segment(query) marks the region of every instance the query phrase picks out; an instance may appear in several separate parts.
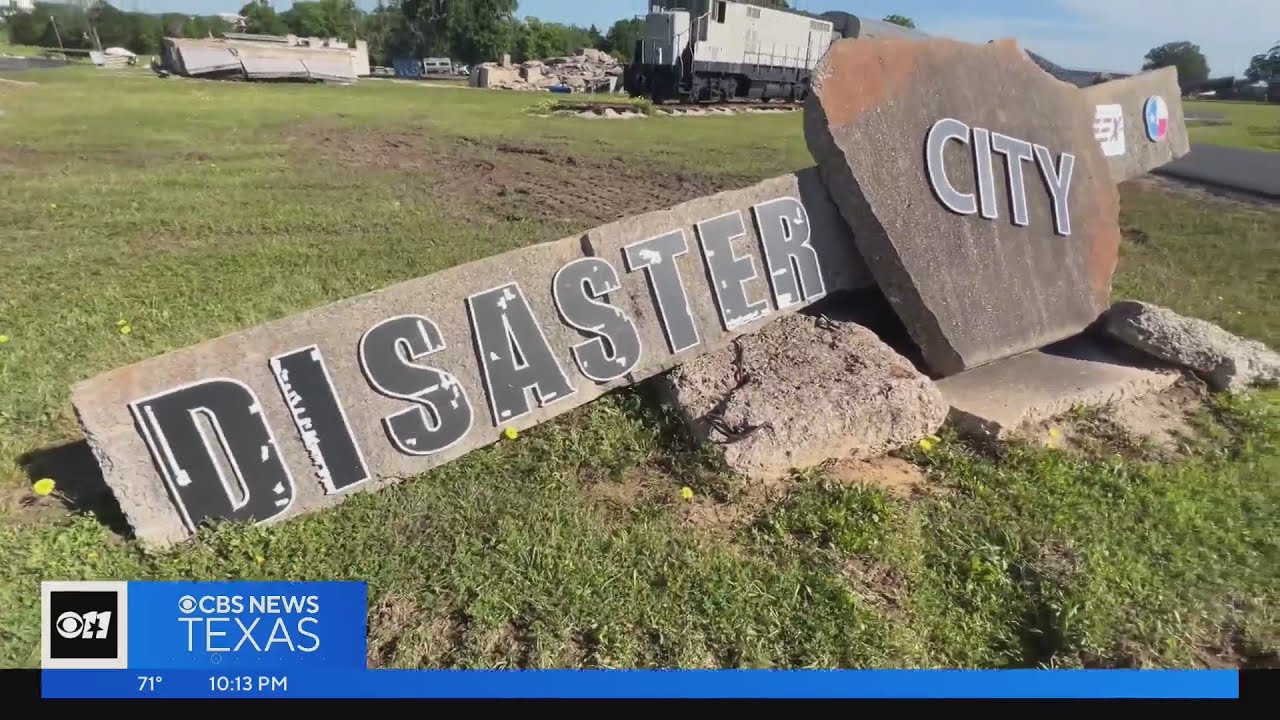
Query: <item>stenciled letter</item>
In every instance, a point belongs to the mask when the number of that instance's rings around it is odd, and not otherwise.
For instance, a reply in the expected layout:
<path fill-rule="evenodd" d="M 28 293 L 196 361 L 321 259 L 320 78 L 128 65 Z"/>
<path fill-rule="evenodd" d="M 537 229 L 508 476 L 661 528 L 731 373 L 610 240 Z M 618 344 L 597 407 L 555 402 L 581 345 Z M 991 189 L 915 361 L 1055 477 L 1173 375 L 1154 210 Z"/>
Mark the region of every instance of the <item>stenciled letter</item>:
<path fill-rule="evenodd" d="M 477 353 L 481 366 L 495 426 L 518 418 L 532 411 L 526 391 L 532 389 L 540 407 L 570 396 L 575 392 L 562 366 L 555 356 L 518 283 L 509 283 L 469 296 L 467 301 Z"/>
<path fill-rule="evenodd" d="M 188 528 L 194 533 L 206 519 L 261 522 L 285 512 L 293 501 L 295 490 L 293 479 L 263 414 L 261 404 L 252 389 L 236 379 L 217 378 L 186 385 L 130 403 L 129 408 Z"/>
<path fill-rule="evenodd" d="M 701 342 L 675 258 L 689 252 L 683 228 L 670 232 L 625 246 L 623 251 L 628 273 L 643 268 L 658 307 L 658 312 L 671 354 L 675 354 L 693 347 Z"/>
<path fill-rule="evenodd" d="M 553 279 L 553 295 L 557 308 L 568 325 L 597 336 L 573 346 L 572 353 L 582 373 L 591 380 L 603 383 L 625 375 L 639 362 L 642 351 L 641 339 L 633 321 L 619 308 L 599 299 L 619 290 L 621 286 L 616 269 L 603 258 L 589 257 L 571 261 L 558 270 Z"/>
<path fill-rule="evenodd" d="M 368 480 L 370 475 L 320 351 L 315 344 L 270 358 L 269 364 L 285 403 L 290 409 L 296 429 L 308 452 L 317 475 L 328 493 L 338 492 Z"/>
<path fill-rule="evenodd" d="M 798 200 L 790 196 L 759 203 L 752 208 L 753 217 L 761 240 L 762 249 L 776 306 L 780 309 L 824 296 L 826 292 L 824 280 L 818 255 L 811 245 L 811 229 L 806 207 Z"/>
<path fill-rule="evenodd" d="M 948 140 L 954 140 L 969 145 L 970 128 L 963 122 L 949 118 L 944 118 L 933 125 L 928 134 L 926 144 L 926 163 L 930 183 L 936 195 L 943 204 L 956 213 L 967 215 L 976 213 L 978 209 L 976 199 L 972 193 L 961 193 L 951 183 L 946 173 L 945 156 L 945 145 Z"/>
<path fill-rule="evenodd" d="M 746 295 L 746 284 L 757 277 L 757 270 L 750 254 L 743 256 L 738 255 L 733 242 L 747 235 L 740 211 L 734 211 L 697 223 L 696 229 L 704 260 L 710 277 L 714 298 L 725 330 L 731 330 L 769 314 L 771 310 L 767 298 L 752 302 Z"/>
<path fill-rule="evenodd" d="M 410 401 L 416 405 L 383 418 L 384 428 L 393 445 L 401 452 L 411 455 L 429 455 L 448 449 L 464 437 L 473 425 L 473 409 L 465 390 L 454 375 L 436 368 L 419 364 L 415 361 L 445 349 L 446 345 L 435 323 L 424 316 L 403 315 L 385 319 L 366 331 L 360 339 L 358 353 L 362 370 L 369 385 L 382 396 Z"/>
<path fill-rule="evenodd" d="M 1051 152 L 1046 147 L 1036 144 L 1034 148 L 1038 165 L 1052 202 L 1056 234 L 1069 237 L 1071 233 L 1069 211 L 1069 194 L 1075 158 L 1071 153 L 1062 153 L 1057 168 L 1055 169 Z"/>
<path fill-rule="evenodd" d="M 1029 217 L 1026 190 L 1022 166 L 1022 162 L 1034 160 L 1032 147 L 1030 143 L 998 133 L 991 133 L 991 148 L 1006 156 L 1007 177 L 1014 225 L 1023 226 L 1029 225 Z"/>

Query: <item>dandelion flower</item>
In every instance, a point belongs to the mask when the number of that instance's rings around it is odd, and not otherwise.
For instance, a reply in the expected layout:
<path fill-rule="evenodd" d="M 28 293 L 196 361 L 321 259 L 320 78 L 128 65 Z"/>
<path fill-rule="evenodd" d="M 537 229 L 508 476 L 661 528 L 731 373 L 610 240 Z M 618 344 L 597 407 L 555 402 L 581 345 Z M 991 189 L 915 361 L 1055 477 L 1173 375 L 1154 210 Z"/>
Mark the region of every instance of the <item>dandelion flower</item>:
<path fill-rule="evenodd" d="M 128 323 L 127 321 L 123 319 L 119 319 L 116 323 L 117 326 L 120 327 L 127 325 Z"/>
<path fill-rule="evenodd" d="M 54 480 L 50 478 L 42 478 L 34 483 L 32 487 L 33 492 L 40 496 L 48 496 L 54 491 L 56 484 Z"/>
<path fill-rule="evenodd" d="M 680 492 L 681 496 L 684 500 L 689 501 L 693 499 L 694 495 L 694 491 L 689 487 L 685 485 Z"/>
<path fill-rule="evenodd" d="M 923 438 L 918 442 L 918 446 L 923 450 L 927 452 L 933 448 L 935 444 L 935 442 L 929 438 Z"/>
<path fill-rule="evenodd" d="M 5 335 L 0 335 L 0 344 L 4 344 L 6 343 L 10 340 L 9 336 Z"/>
<path fill-rule="evenodd" d="M 504 436 L 510 440 L 514 440 L 518 437 L 519 433 L 514 427 L 509 427 L 504 430 Z"/>
<path fill-rule="evenodd" d="M 127 325 L 120 326 L 119 331 L 121 334 L 126 335 L 131 334 L 132 330 L 131 326 L 126 324 Z"/>
<path fill-rule="evenodd" d="M 89 551 L 91 552 L 87 553 L 87 558 L 91 560 L 95 560 L 98 559 L 98 554 L 93 551 Z"/>

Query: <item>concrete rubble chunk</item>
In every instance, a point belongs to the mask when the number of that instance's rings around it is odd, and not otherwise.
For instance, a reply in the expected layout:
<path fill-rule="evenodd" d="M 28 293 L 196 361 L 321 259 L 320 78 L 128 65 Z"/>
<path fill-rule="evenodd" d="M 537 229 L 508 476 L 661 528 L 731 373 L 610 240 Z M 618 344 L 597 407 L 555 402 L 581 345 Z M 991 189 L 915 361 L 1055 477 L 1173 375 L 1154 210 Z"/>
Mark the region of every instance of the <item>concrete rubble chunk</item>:
<path fill-rule="evenodd" d="M 738 338 L 729 348 L 695 359 L 654 380 L 661 394 L 678 407 L 696 436 L 719 447 L 728 466 L 741 475 L 768 480 L 833 459 L 876 457 L 936 432 L 946 418 L 947 408 L 935 384 L 862 325 L 801 313 L 782 318 L 756 333 Z"/>
<path fill-rule="evenodd" d="M 1239 337 L 1208 321 L 1180 315 L 1167 308 L 1139 301 L 1122 301 L 1113 306 L 1100 320 L 1098 327 L 1101 332 L 1153 357 L 1195 371 L 1213 390 L 1237 392 L 1252 386 L 1268 386 L 1280 383 L 1280 355 L 1259 341 Z"/>
<path fill-rule="evenodd" d="M 1118 183 L 1138 177 L 1188 154 L 1190 150 L 1176 68 L 1167 67 L 1082 89 L 1093 119 L 1092 129 L 1110 165 L 1112 180 Z M 1155 123 L 1148 129 L 1148 114 Z M 1161 131 L 1162 108 L 1164 121 Z"/>
<path fill-rule="evenodd" d="M 999 360 L 941 380 L 937 384 L 950 409 L 948 422 L 964 435 L 986 439 L 1003 439 L 1020 428 L 1056 417 L 1078 406 L 1098 407 L 1160 391 L 1173 385 L 1182 374 L 1175 369 L 1156 363 L 1124 346 L 1080 335 L 1045 348 Z"/>
<path fill-rule="evenodd" d="M 482 63 L 476 66 L 471 83 L 475 87 L 515 90 L 544 90 L 558 86 L 566 86 L 575 91 L 609 92 L 617 85 L 609 80 L 623 74 L 624 67 L 614 57 L 604 52 L 589 48 L 580 51 L 577 55 L 527 60 L 509 71 L 498 63 Z"/>
<path fill-rule="evenodd" d="M 1091 130 L 1092 116 L 1077 88 L 1057 80 L 1039 68 L 1011 40 L 978 45 L 942 39 L 861 38 L 838 40 L 819 63 L 805 108 L 805 137 L 833 198 L 853 230 L 860 251 L 886 295 L 920 347 L 932 372 L 943 376 L 1043 346 L 1084 330 L 1107 306 L 1119 246 L 1118 197 L 1107 163 Z"/>

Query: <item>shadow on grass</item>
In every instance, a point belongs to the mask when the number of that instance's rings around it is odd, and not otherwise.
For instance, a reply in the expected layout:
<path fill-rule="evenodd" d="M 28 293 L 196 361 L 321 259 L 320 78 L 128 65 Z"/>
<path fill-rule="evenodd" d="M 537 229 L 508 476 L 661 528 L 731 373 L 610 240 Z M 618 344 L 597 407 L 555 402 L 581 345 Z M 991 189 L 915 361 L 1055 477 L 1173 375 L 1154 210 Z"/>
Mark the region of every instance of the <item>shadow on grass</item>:
<path fill-rule="evenodd" d="M 70 512 L 90 514 L 110 530 L 125 539 L 132 539 L 133 533 L 113 493 L 106 484 L 96 459 L 86 441 L 82 440 L 30 451 L 19 457 L 18 462 L 32 483 L 42 478 L 55 478 L 59 495 L 64 505 Z"/>

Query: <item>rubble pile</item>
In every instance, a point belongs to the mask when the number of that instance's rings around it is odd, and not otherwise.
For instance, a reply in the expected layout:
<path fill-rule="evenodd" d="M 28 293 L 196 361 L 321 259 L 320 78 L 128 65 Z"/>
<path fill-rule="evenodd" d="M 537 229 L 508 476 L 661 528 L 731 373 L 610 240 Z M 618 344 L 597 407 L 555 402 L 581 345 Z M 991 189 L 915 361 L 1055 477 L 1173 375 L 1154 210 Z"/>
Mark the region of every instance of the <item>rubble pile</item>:
<path fill-rule="evenodd" d="M 473 68 L 470 84 L 475 87 L 532 91 L 557 89 L 572 92 L 612 92 L 620 84 L 618 80 L 625 68 L 613 57 L 607 53 L 593 48 L 586 48 L 578 51 L 576 55 L 547 58 L 543 60 L 531 60 L 515 66 L 505 56 L 502 62 L 483 63 Z"/>

